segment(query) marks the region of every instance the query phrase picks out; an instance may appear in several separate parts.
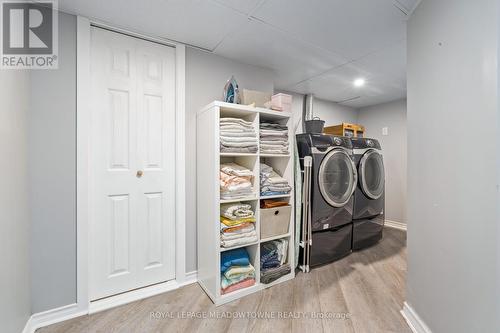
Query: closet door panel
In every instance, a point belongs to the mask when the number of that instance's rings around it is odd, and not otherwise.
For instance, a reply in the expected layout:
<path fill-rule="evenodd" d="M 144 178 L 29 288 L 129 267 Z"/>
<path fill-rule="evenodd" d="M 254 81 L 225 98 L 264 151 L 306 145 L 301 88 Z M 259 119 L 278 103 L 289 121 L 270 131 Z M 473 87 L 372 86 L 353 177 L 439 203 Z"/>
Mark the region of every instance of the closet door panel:
<path fill-rule="evenodd" d="M 131 290 L 174 279 L 175 265 L 175 159 L 175 52 L 172 48 L 97 28 L 91 28 L 91 82 L 92 86 L 91 107 L 91 180 L 89 185 L 91 194 L 90 243 L 90 289 L 91 301 Z"/>

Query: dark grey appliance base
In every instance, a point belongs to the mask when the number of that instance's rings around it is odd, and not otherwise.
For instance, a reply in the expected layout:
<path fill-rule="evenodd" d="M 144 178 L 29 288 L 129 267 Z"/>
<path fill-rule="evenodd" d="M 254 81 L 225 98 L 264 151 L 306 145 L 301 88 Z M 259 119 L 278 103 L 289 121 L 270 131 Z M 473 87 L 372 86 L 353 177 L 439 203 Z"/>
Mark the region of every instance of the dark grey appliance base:
<path fill-rule="evenodd" d="M 370 219 L 362 219 L 353 221 L 353 225 L 352 250 L 360 250 L 371 246 L 376 244 L 383 237 L 384 218 L 382 214 L 381 215 L 374 217 Z"/>
<path fill-rule="evenodd" d="M 310 266 L 316 266 L 326 264 L 337 260 L 351 253 L 352 231 L 352 224 L 350 223 L 341 227 L 333 229 L 329 229 L 312 233 L 312 244 L 310 256 Z"/>

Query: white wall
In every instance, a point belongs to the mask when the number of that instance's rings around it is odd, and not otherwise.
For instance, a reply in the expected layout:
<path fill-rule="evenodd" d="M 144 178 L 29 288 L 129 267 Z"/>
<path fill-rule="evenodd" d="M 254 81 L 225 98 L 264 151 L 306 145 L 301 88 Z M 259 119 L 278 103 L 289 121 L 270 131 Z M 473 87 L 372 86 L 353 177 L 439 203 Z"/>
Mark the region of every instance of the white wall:
<path fill-rule="evenodd" d="M 500 327 L 499 260 L 499 179 L 498 175 L 499 161 L 498 48 L 499 28 L 497 0 L 423 0 L 412 16 L 408 26 L 408 82 L 408 256 L 407 301 L 434 333 L 498 332 Z"/>
<path fill-rule="evenodd" d="M 243 64 L 228 59 L 191 48 L 187 48 L 186 55 L 186 170 L 186 202 L 187 206 L 186 217 L 186 272 L 195 271 L 197 266 L 196 251 L 196 127 L 196 114 L 199 109 L 213 101 L 222 99 L 223 88 L 227 80 L 234 74 L 240 88 L 244 88 L 263 91 L 273 92 L 273 74 L 270 70 Z"/>
<path fill-rule="evenodd" d="M 21 332 L 31 313 L 30 295 L 29 220 L 28 210 L 27 151 L 27 118 L 29 95 L 29 75 L 28 71 L 0 70 L 0 173 L 2 177 L 0 188 L 0 228 L 0 314 L 1 332 L 16 333 Z"/>
<path fill-rule="evenodd" d="M 407 134 L 406 99 L 396 101 L 359 109 L 357 123 L 364 125 L 366 128 L 365 136 L 379 140 L 382 146 L 386 178 L 385 187 L 385 218 L 392 221 L 406 223 L 407 175 Z M 382 135 L 382 128 L 388 127 L 388 135 Z"/>
<path fill-rule="evenodd" d="M 32 71 L 31 82 L 30 108 L 28 121 L 29 127 L 29 176 L 31 223 L 31 265 L 32 311 L 36 313 L 76 302 L 76 16 L 60 13 L 59 18 L 59 70 L 42 70 Z"/>

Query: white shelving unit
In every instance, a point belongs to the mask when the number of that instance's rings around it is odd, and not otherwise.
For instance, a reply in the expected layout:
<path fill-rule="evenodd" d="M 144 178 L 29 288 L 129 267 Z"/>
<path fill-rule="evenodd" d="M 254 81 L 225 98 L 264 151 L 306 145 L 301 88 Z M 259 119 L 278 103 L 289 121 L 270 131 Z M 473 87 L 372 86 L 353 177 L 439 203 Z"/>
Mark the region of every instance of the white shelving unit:
<path fill-rule="evenodd" d="M 215 304 L 220 305 L 291 279 L 295 277 L 294 266 L 294 198 L 293 191 L 288 195 L 266 196 L 260 196 L 260 162 L 266 163 L 285 178 L 294 189 L 294 170 L 292 149 L 295 148 L 292 117 L 290 113 L 279 112 L 266 109 L 215 101 L 198 112 L 197 117 L 197 234 L 198 256 L 198 281 L 200 285 Z M 264 121 L 278 123 L 289 126 L 289 146 L 290 154 L 285 155 L 257 153 L 253 154 L 229 153 L 220 153 L 219 130 L 219 121 L 221 117 L 232 117 L 241 118 L 252 122 L 258 134 L 259 132 L 259 123 Z M 256 229 L 258 240 L 252 243 L 231 248 L 220 248 L 220 203 L 243 202 L 251 204 L 255 212 L 256 218 Z M 256 282 L 253 286 L 222 295 L 220 285 L 220 261 L 222 252 L 241 247 L 245 247 L 249 254 L 251 262 L 256 271 Z M 220 200 L 219 169 L 220 163 L 232 161 L 248 168 L 254 172 L 253 196 L 244 199 L 228 200 Z M 285 238 L 289 240 L 287 261 L 292 269 L 290 273 L 268 284 L 260 283 L 260 245 L 265 242 Z M 292 208 L 288 233 L 265 239 L 260 239 L 260 200 L 270 198 L 287 200 Z"/>

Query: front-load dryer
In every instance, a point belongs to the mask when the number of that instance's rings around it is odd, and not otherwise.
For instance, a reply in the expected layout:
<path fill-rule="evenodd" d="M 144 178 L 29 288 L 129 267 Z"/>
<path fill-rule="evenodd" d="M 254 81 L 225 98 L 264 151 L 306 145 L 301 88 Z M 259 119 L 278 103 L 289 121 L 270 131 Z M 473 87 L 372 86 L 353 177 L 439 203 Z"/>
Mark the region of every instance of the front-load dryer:
<path fill-rule="evenodd" d="M 352 154 L 352 144 L 349 138 L 337 136 L 320 134 L 300 134 L 296 137 L 298 150 L 302 169 L 304 156 L 312 156 L 311 197 L 310 201 L 312 240 L 310 259 L 311 266 L 327 263 L 343 257 L 351 252 L 352 237 L 353 197 L 357 182 L 357 173 Z"/>
<path fill-rule="evenodd" d="M 372 245 L 379 241 L 382 237 L 384 222 L 385 192 L 385 173 L 382 152 L 380 144 L 376 139 L 364 138 L 352 138 L 354 158 L 358 173 L 358 183 L 355 191 L 354 198 L 353 227 L 353 250 L 361 249 Z"/>

